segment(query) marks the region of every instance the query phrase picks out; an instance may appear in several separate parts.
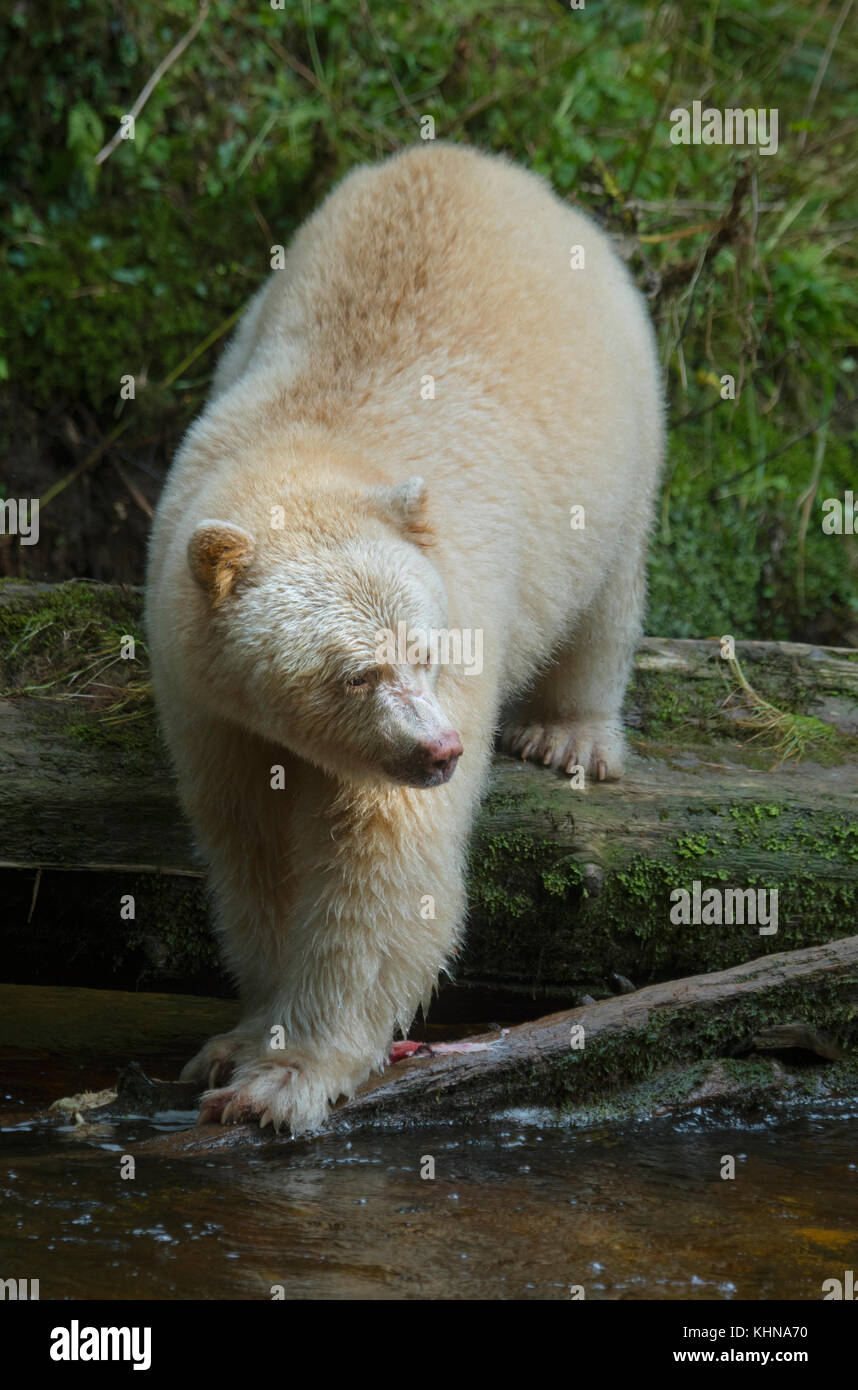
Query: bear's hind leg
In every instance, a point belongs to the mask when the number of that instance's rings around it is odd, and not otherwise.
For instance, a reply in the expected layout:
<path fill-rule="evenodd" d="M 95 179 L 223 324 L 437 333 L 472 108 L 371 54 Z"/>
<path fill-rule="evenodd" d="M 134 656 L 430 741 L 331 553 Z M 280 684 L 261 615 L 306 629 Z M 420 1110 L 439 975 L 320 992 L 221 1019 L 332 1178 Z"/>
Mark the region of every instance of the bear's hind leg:
<path fill-rule="evenodd" d="M 622 706 L 636 642 L 640 633 L 645 590 L 644 545 L 643 540 L 624 549 L 587 611 L 582 614 L 569 641 L 556 653 L 553 665 L 543 672 L 502 729 L 501 746 L 514 755 L 569 773 L 577 766 L 583 767 L 585 776 L 599 781 L 619 779 L 624 769 L 625 753 Z"/>

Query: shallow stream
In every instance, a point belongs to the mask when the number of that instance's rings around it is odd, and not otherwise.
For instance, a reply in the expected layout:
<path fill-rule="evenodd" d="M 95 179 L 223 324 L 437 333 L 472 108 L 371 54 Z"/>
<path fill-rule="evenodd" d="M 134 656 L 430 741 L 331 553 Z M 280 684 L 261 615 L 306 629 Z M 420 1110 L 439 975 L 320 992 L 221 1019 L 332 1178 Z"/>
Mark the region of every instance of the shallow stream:
<path fill-rule="evenodd" d="M 287 1298 L 569 1299 L 571 1285 L 582 1285 L 588 1299 L 820 1299 L 823 1281 L 858 1263 L 858 1101 L 833 1101 L 737 1124 L 696 1115 L 582 1129 L 523 1114 L 503 1116 L 466 1134 L 454 1128 L 334 1135 L 308 1142 L 173 1155 L 145 1148 L 148 1141 L 194 1123 L 191 1113 L 84 1126 L 43 1121 L 33 1114 L 50 1099 L 111 1083 L 116 1065 L 133 1057 L 156 1075 L 173 1076 L 201 1030 L 228 1025 L 234 1006 L 174 996 L 15 987 L 0 989 L 0 1278 L 39 1278 L 41 1298 L 270 1298 L 279 1285 Z M 735 1180 L 720 1176 L 726 1154 L 735 1157 Z M 123 1155 L 135 1159 L 134 1177 L 121 1177 Z"/>

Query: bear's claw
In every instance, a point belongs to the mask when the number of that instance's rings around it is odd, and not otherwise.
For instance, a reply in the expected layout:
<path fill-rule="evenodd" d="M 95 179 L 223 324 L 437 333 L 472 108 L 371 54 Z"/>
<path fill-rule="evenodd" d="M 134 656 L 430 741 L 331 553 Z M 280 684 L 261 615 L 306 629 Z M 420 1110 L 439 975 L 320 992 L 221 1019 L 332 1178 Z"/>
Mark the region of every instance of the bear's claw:
<path fill-rule="evenodd" d="M 508 725 L 503 731 L 501 742 L 503 748 L 524 761 L 532 760 L 546 767 L 552 767 L 570 774 L 577 767 L 583 767 L 586 776 L 599 781 L 614 780 L 622 776 L 624 757 L 624 738 L 621 730 L 607 721 L 581 725 L 571 722 L 557 722 L 540 725 Z"/>
<path fill-rule="evenodd" d="M 342 1092 L 353 1093 L 353 1088 L 345 1080 L 338 1085 L 332 1078 L 305 1066 L 266 1060 L 241 1066 L 229 1086 L 204 1093 L 197 1123 L 239 1124 L 257 1120 L 261 1129 L 271 1124 L 276 1132 L 286 1127 L 294 1134 L 317 1128 L 325 1120 L 329 1102 Z"/>

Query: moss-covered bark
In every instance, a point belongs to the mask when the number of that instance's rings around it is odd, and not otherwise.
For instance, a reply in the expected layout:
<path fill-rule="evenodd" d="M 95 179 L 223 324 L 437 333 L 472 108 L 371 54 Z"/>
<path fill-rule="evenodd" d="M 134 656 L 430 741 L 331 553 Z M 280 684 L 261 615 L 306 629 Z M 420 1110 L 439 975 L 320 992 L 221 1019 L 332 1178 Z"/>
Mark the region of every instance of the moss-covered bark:
<path fill-rule="evenodd" d="M 822 947 L 761 957 L 730 970 L 654 985 L 630 995 L 598 1002 L 514 1028 L 503 1036 L 486 1035 L 487 1050 L 442 1055 L 397 1066 L 341 1108 L 334 1120 L 349 1125 L 411 1120 L 419 1122 L 472 1119 L 513 1105 L 578 1108 L 650 1082 L 652 1104 L 670 1103 L 683 1070 L 698 1062 L 746 1057 L 753 1054 L 759 1034 L 774 1025 L 800 1020 L 809 1030 L 824 1028 L 843 1053 L 842 1075 L 852 1085 L 858 1033 L 858 936 Z"/>

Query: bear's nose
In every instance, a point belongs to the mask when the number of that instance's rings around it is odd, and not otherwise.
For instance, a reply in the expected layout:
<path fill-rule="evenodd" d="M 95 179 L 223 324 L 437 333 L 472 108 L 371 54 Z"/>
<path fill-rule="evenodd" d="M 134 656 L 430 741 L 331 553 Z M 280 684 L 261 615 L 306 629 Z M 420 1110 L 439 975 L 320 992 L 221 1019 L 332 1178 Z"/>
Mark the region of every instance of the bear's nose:
<path fill-rule="evenodd" d="M 430 741 L 418 744 L 416 752 L 419 765 L 424 772 L 435 773 L 440 772 L 450 776 L 464 750 L 458 733 L 450 728 L 436 738 Z"/>

